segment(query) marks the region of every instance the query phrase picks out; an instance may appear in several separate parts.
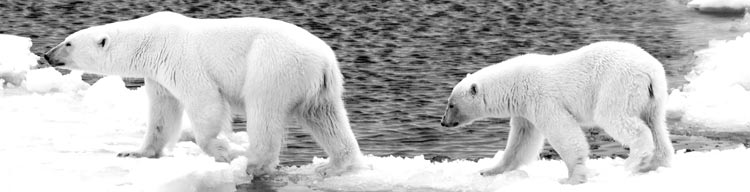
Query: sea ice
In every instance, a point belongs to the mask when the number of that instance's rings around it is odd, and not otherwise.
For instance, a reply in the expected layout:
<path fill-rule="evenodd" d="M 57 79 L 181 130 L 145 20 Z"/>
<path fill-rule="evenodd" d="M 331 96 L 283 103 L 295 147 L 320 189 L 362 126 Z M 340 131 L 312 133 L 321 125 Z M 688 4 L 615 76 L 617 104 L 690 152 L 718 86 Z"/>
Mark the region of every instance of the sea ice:
<path fill-rule="evenodd" d="M 745 8 L 750 8 L 750 0 L 693 0 L 687 3 L 688 8 L 692 8 L 701 12 L 720 13 L 740 13 L 745 12 Z"/>
<path fill-rule="evenodd" d="M 29 71 L 32 68 L 38 65 L 38 61 L 39 57 L 29 51 L 32 45 L 32 42 L 30 38 L 16 36 L 12 35 L 0 34 L 0 80 L 19 86 L 24 77 L 25 73 Z M 3 83 L 0 87 L 2 87 Z"/>
<path fill-rule="evenodd" d="M 747 52 L 750 48 L 750 33 L 745 34 L 733 40 L 719 40 L 711 41 L 708 48 L 696 52 L 697 59 L 695 68 L 684 78 L 689 82 L 680 89 L 673 90 L 669 96 L 668 109 L 669 118 L 678 119 L 685 123 L 711 129 L 723 131 L 750 131 L 750 56 Z"/>

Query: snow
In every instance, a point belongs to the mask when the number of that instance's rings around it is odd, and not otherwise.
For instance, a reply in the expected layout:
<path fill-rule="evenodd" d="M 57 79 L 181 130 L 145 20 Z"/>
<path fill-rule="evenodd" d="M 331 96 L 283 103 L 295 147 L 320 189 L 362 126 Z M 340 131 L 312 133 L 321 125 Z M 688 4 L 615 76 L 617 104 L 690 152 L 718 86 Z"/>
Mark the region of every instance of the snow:
<path fill-rule="evenodd" d="M 745 52 L 750 49 L 750 32 L 733 40 L 719 40 L 711 41 L 708 48 L 696 52 L 697 59 L 695 68 L 685 78 L 689 82 L 680 89 L 673 90 L 669 96 L 668 111 L 670 118 L 679 119 L 685 123 L 702 127 L 709 127 L 714 130 L 729 131 L 750 131 L 750 62 L 750 55 Z"/>
<path fill-rule="evenodd" d="M 32 45 L 31 39 L 29 38 L 10 35 L 0 34 L 0 59 L 0 81 L 5 82 L 12 83 L 17 86 L 23 79 L 24 74 L 34 67 L 38 65 L 37 61 L 39 57 L 29 51 Z M 0 83 L 0 89 L 2 88 L 4 83 Z"/>
<path fill-rule="evenodd" d="M 251 182 L 243 173 L 247 158 L 239 157 L 228 163 L 218 163 L 201 152 L 198 146 L 191 142 L 178 142 L 166 152 L 167 156 L 159 159 L 115 157 L 118 152 L 138 149 L 146 128 L 148 100 L 144 89 L 127 90 L 120 77 L 107 76 L 90 87 L 80 80 L 80 72 L 63 75 L 49 68 L 28 71 L 26 80 L 21 87 L 10 87 L 0 91 L 0 191 L 178 191 L 182 192 L 203 191 L 234 191 L 236 185 Z M 563 162 L 556 160 L 539 160 L 516 171 L 489 177 L 481 177 L 478 172 L 494 163 L 498 159 L 486 158 L 477 162 L 461 160 L 432 163 L 420 156 L 408 158 L 366 156 L 365 161 L 373 168 L 342 176 L 322 178 L 314 174 L 314 169 L 328 160 L 315 158 L 311 164 L 298 167 L 282 167 L 279 174 L 274 174 L 289 185 L 287 190 L 359 191 L 616 191 L 653 191 L 657 190 L 696 191 L 740 191 L 745 188 L 746 173 L 750 172 L 750 148 L 739 147 L 731 150 L 705 152 L 677 153 L 672 167 L 644 174 L 633 174 L 624 170 L 624 159 L 592 159 L 586 164 L 597 174 L 581 185 L 562 185 L 557 181 L 566 177 L 567 172 Z M 695 70 L 688 78 L 691 82 L 681 90 L 674 90 L 670 96 L 670 115 L 691 122 L 721 129 L 741 128 L 747 124 L 750 107 L 748 103 L 748 66 L 741 62 L 749 60 L 740 51 L 750 49 L 750 34 L 734 40 L 712 42 L 708 49 L 696 53 L 700 58 Z M 244 131 L 225 136 L 232 144 L 234 154 L 241 154 L 248 141 Z M 189 129 L 189 123 L 183 123 L 183 129 Z"/>
<path fill-rule="evenodd" d="M 65 92 L 81 90 L 88 89 L 89 85 L 81 79 L 82 72 L 78 71 L 74 71 L 64 76 L 53 68 L 42 68 L 44 69 L 34 70 L 28 71 L 26 75 L 26 80 L 21 84 L 25 89 L 32 92 L 42 93 L 62 91 Z"/>
<path fill-rule="evenodd" d="M 743 147 L 726 151 L 696 152 L 688 153 L 678 152 L 672 167 L 659 169 L 645 174 L 633 174 L 624 170 L 624 159 L 598 159 L 587 161 L 588 167 L 597 172 L 596 176 L 591 177 L 587 183 L 573 186 L 560 184 L 558 180 L 567 177 L 567 172 L 563 162 L 554 160 L 539 160 L 516 171 L 491 177 L 479 176 L 478 171 L 496 162 L 492 159 L 482 159 L 477 162 L 458 160 L 460 161 L 432 163 L 420 156 L 412 158 L 382 157 L 369 156 L 366 160 L 373 165 L 373 170 L 363 171 L 351 175 L 322 179 L 311 179 L 306 182 L 320 189 L 348 191 L 629 191 L 705 191 L 709 190 L 726 191 L 739 191 L 746 188 L 743 183 L 746 179 L 743 175 L 750 170 L 750 166 L 746 161 L 750 154 L 750 150 Z M 293 174 L 310 175 L 316 166 L 326 160 L 315 158 L 313 164 L 297 168 L 285 168 L 283 171 Z M 707 162 L 722 162 L 713 164 Z"/>
<path fill-rule="evenodd" d="M 740 13 L 744 12 L 746 8 L 750 7 L 750 0 L 693 0 L 687 3 L 688 8 L 692 8 L 701 12 L 720 13 Z"/>

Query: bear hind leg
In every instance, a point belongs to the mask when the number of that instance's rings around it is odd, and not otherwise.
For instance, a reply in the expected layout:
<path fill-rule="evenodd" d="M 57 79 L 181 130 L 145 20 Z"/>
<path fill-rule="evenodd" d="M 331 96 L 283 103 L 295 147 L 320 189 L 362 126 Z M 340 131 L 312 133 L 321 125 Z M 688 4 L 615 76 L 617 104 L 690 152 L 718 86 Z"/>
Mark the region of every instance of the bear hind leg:
<path fill-rule="evenodd" d="M 626 168 L 634 172 L 647 172 L 655 169 L 659 166 L 653 162 L 655 147 L 651 131 L 641 119 L 634 117 L 618 117 L 604 120 L 600 125 L 609 135 L 619 142 L 630 147 L 629 157 L 626 160 Z"/>
<path fill-rule="evenodd" d="M 652 107 L 652 109 L 648 109 L 641 114 L 641 120 L 650 128 L 654 141 L 655 148 L 653 162 L 652 161 L 653 166 L 658 166 L 669 167 L 674 153 L 674 148 L 669 137 L 669 133 L 666 124 L 664 114 L 663 104 L 659 103 Z"/>
<path fill-rule="evenodd" d="M 248 149 L 246 154 L 248 161 L 246 172 L 250 175 L 257 176 L 268 174 L 274 171 L 279 162 L 279 157 L 283 142 L 283 138 L 285 133 L 284 126 L 287 117 L 286 110 L 278 109 L 284 104 L 271 104 L 270 101 L 246 100 L 247 130 L 249 144 Z"/>
<path fill-rule="evenodd" d="M 145 79 L 145 87 L 150 103 L 149 116 L 146 134 L 140 150 L 118 153 L 117 157 L 140 157 L 157 158 L 161 156 L 163 148 L 169 143 L 176 139 L 181 127 L 182 114 L 183 110 L 180 103 L 169 91 L 153 80 Z"/>
<path fill-rule="evenodd" d="M 586 166 L 585 163 L 588 158 L 589 150 L 589 146 L 584 134 L 580 126 L 573 117 L 569 113 L 563 112 L 565 110 L 557 110 L 557 112 L 552 112 L 548 115 L 541 115 L 534 123 L 547 139 L 550 144 L 558 153 L 566 165 L 568 172 L 568 178 L 559 181 L 564 184 L 576 184 L 585 183 L 590 174 L 589 170 Z"/>
<path fill-rule="evenodd" d="M 322 147 L 329 157 L 329 162 L 315 169 L 320 176 L 334 176 L 349 172 L 367 168 L 362 162 L 362 156 L 359 146 L 353 133 L 350 127 L 348 118 L 342 101 L 339 97 L 328 98 L 323 94 L 313 98 L 309 98 L 296 108 L 301 124 L 310 130 L 315 141 Z"/>
<path fill-rule="evenodd" d="M 221 132 L 231 126 L 231 114 L 229 108 L 229 104 L 222 98 L 218 92 L 207 91 L 202 94 L 196 96 L 185 102 L 187 104 L 186 109 L 188 115 L 193 125 L 193 132 L 197 145 L 207 154 L 215 158 L 217 162 L 230 162 L 232 158 L 230 157 L 228 141 L 217 137 Z"/>
<path fill-rule="evenodd" d="M 480 171 L 480 174 L 484 176 L 489 176 L 499 174 L 517 169 L 521 166 L 526 164 L 534 160 L 538 157 L 539 151 L 542 147 L 544 143 L 544 138 L 540 131 L 535 128 L 534 125 L 525 118 L 521 117 L 512 117 L 510 121 L 511 126 L 507 145 L 500 162 L 492 167 Z M 499 154 L 494 157 L 499 158 Z"/>

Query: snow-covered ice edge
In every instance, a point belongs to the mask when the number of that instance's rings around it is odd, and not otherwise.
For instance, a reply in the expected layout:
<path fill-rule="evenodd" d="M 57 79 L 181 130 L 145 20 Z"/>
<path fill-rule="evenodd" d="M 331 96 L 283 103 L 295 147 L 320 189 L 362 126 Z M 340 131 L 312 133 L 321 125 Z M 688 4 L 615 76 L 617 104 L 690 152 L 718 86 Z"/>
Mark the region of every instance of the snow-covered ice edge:
<path fill-rule="evenodd" d="M 750 7 L 750 0 L 693 0 L 687 3 L 687 7 L 694 9 L 700 12 L 713 13 L 742 13 L 746 11 L 745 9 Z"/>
<path fill-rule="evenodd" d="M 672 90 L 668 100 L 668 116 L 672 119 L 677 119 L 684 123 L 717 131 L 750 131 L 750 56 L 747 52 L 750 48 L 750 33 L 747 33 L 733 40 L 715 40 L 710 42 L 708 48 L 696 52 L 697 59 L 695 68 L 684 78 L 689 82 L 679 89 Z"/>

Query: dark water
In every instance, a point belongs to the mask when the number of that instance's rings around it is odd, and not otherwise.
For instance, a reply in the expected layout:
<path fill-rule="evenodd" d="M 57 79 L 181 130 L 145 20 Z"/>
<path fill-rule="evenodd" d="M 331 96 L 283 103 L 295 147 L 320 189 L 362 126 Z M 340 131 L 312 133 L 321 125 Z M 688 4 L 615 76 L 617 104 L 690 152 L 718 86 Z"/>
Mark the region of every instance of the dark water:
<path fill-rule="evenodd" d="M 413 0 L 333 1 L 143 1 L 53 1 L 49 0 L 25 1 L 0 1 L 0 33 L 32 37 L 34 44 L 32 51 L 39 54 L 44 52 L 75 31 L 91 26 L 140 17 L 157 11 L 168 10 L 199 18 L 258 17 L 278 19 L 299 25 L 325 40 L 336 51 L 346 82 L 345 100 L 353 128 L 365 154 L 411 156 L 425 154 L 430 158 L 469 158 L 490 157 L 505 144 L 508 126 L 505 120 L 482 121 L 461 129 L 440 128 L 439 122 L 451 89 L 465 74 L 516 55 L 532 52 L 549 54 L 569 51 L 594 42 L 604 40 L 616 40 L 636 43 L 652 54 L 664 64 L 672 88 L 684 82 L 682 76 L 690 70 L 692 53 L 696 46 L 680 32 L 680 27 L 689 21 L 684 16 L 688 10 L 674 8 L 675 1 L 643 0 L 543 0 L 516 1 L 448 0 L 426 1 Z M 312 156 L 326 156 L 306 132 L 292 126 L 287 137 L 288 146 L 281 157 L 284 164 L 295 164 L 309 162 Z M 593 156 L 609 156 L 626 152 L 604 134 L 595 130 L 587 132 L 593 145 Z"/>

